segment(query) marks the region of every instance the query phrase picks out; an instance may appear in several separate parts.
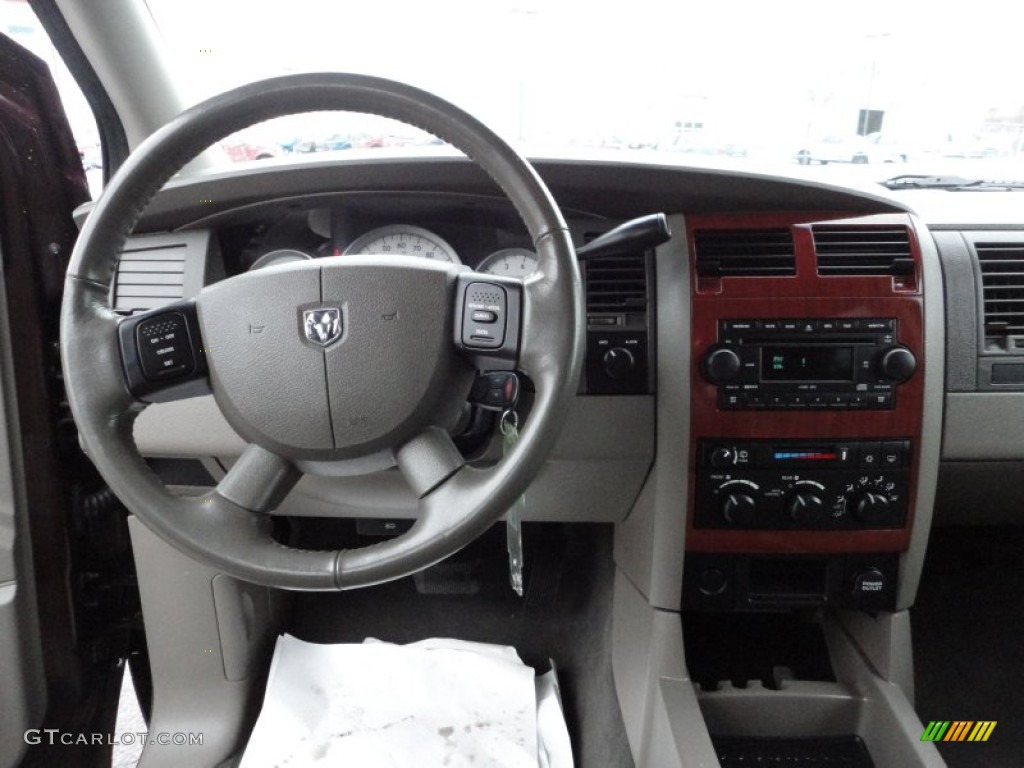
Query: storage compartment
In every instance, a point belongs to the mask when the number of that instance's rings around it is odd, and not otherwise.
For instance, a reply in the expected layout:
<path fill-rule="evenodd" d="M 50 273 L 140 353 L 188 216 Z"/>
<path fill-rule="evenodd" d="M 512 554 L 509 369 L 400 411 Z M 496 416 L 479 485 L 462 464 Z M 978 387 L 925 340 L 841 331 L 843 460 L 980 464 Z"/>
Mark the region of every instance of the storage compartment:
<path fill-rule="evenodd" d="M 933 744 L 920 741 L 923 728 L 902 688 L 878 676 L 832 612 L 793 611 L 773 613 L 723 613 L 689 612 L 683 615 L 685 653 L 699 708 L 722 766 L 756 765 L 847 766 L 878 767 L 944 766 Z M 810 571 L 801 567 L 795 581 L 789 570 L 772 566 L 757 576 L 768 586 L 781 583 L 786 590 L 796 585 Z"/>

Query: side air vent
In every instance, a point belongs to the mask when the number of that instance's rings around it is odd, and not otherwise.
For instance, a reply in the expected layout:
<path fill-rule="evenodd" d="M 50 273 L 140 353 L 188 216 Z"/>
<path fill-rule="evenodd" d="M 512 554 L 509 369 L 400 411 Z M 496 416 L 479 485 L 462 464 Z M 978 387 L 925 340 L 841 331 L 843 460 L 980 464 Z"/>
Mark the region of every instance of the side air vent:
<path fill-rule="evenodd" d="M 818 264 L 818 273 L 823 276 L 870 276 L 881 275 L 900 276 L 913 275 L 914 263 L 910 246 L 908 230 L 904 227 L 878 228 L 821 227 L 813 227 L 813 235 Z"/>
<path fill-rule="evenodd" d="M 585 261 L 586 308 L 588 312 L 645 311 L 647 304 L 647 293 L 646 260 L 644 252 L 636 254 L 592 257 Z"/>
<path fill-rule="evenodd" d="M 980 267 L 983 291 L 985 335 L 989 337 L 1024 334 L 1024 243 L 977 242 L 975 247 Z"/>
<path fill-rule="evenodd" d="M 788 229 L 765 229 L 761 230 L 698 230 L 694 232 L 697 275 L 703 277 L 756 276 L 780 276 L 795 275 L 795 258 L 792 232 Z"/>
<path fill-rule="evenodd" d="M 133 238 L 128 241 L 119 261 L 115 282 L 113 304 L 115 311 L 127 313 L 155 308 L 182 299 L 184 295 L 185 264 L 188 247 L 185 242 L 168 242 L 164 237 L 159 243 L 145 238 Z"/>

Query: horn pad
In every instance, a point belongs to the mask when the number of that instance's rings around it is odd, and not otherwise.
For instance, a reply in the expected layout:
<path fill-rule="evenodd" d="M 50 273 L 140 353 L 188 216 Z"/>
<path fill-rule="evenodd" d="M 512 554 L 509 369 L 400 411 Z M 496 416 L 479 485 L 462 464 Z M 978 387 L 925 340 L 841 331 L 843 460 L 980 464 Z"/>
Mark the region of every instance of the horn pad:
<path fill-rule="evenodd" d="M 246 439 L 292 459 L 335 460 L 360 457 L 402 444 L 429 424 L 451 425 L 472 384 L 472 369 L 454 354 L 452 323 L 455 279 L 460 267 L 405 257 L 337 257 L 258 270 L 213 285 L 196 299 L 214 395 L 230 425 Z"/>

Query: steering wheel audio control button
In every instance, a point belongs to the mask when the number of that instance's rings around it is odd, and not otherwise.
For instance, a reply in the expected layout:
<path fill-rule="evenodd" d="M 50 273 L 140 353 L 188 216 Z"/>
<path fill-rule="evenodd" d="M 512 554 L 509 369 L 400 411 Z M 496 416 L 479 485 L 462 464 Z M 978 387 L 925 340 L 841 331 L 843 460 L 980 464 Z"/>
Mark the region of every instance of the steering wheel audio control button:
<path fill-rule="evenodd" d="M 139 353 L 139 359 L 143 374 L 148 380 L 159 381 L 189 374 L 194 370 L 195 362 L 184 316 L 178 312 L 168 312 L 147 319 L 136 326 L 136 340 Z"/>

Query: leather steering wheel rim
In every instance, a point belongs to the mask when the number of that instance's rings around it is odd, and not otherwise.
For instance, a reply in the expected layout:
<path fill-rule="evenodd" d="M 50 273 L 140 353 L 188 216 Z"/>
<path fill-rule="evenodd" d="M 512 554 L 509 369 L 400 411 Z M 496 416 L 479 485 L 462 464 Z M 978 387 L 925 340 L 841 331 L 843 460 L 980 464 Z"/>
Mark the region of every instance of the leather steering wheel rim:
<path fill-rule="evenodd" d="M 403 577 L 439 561 L 463 547 L 497 521 L 534 478 L 557 435 L 576 390 L 581 367 L 584 329 L 583 295 L 574 248 L 559 209 L 534 169 L 498 136 L 466 112 L 420 89 L 380 78 L 340 73 L 319 73 L 281 77 L 236 88 L 186 110 L 143 142 L 113 178 L 83 227 L 68 267 L 61 317 L 61 350 L 67 394 L 84 448 L 110 487 L 132 513 L 172 546 L 239 579 L 274 587 L 308 590 L 348 589 Z M 201 498 L 178 497 L 169 492 L 143 461 L 132 438 L 132 423 L 147 404 L 135 399 L 127 389 L 117 335 L 118 316 L 110 308 L 111 285 L 120 251 L 149 201 L 186 162 L 217 141 L 256 122 L 287 115 L 322 110 L 342 110 L 375 114 L 409 123 L 448 141 L 482 168 L 512 202 L 530 233 L 539 257 L 538 273 L 524 283 L 518 368 L 531 377 L 537 396 L 518 443 L 496 466 L 480 469 L 465 465 L 445 432 L 431 425 L 393 450 L 398 466 L 420 499 L 416 522 L 406 534 L 366 548 L 329 551 L 293 549 L 273 540 L 269 514 L 294 484 L 299 474 L 292 462 L 259 445 L 251 445 L 213 492 Z"/>

